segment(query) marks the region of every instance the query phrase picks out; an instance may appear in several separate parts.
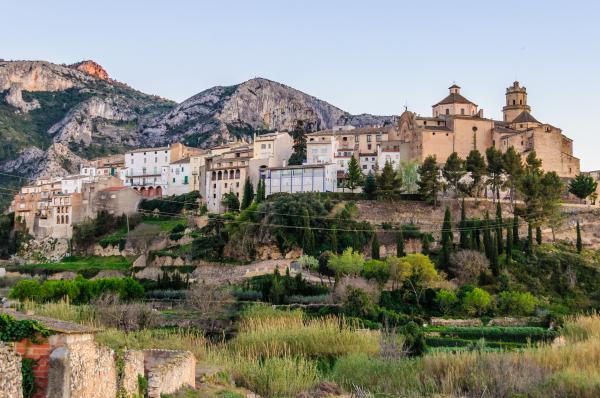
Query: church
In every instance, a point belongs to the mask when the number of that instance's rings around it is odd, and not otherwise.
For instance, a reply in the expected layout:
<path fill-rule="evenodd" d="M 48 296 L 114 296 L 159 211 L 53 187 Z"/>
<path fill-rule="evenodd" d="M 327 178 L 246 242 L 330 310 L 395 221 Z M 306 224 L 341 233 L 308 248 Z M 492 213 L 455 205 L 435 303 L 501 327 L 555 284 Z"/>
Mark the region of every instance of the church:
<path fill-rule="evenodd" d="M 402 149 L 402 157 L 422 161 L 429 155 L 435 155 L 439 163 L 443 163 L 453 151 L 465 160 L 471 150 L 476 149 L 484 155 L 487 148 L 494 146 L 504 152 L 511 146 L 525 158 L 533 150 L 542 161 L 542 166 L 545 171 L 554 171 L 561 177 L 573 177 L 580 172 L 580 160 L 573 156 L 573 141 L 562 133 L 562 130 L 550 124 L 540 122 L 531 113 L 531 108 L 527 102 L 527 90 L 516 81 L 506 90 L 506 103 L 503 109 L 503 120 L 484 118 L 482 109 L 478 109 L 478 105 L 464 97 L 460 92 L 460 87 L 454 84 L 449 88 L 449 95 L 432 106 L 432 117 L 423 117 L 407 110 L 400 117 L 398 127 L 394 132 L 390 132 L 388 139 L 399 144 Z"/>

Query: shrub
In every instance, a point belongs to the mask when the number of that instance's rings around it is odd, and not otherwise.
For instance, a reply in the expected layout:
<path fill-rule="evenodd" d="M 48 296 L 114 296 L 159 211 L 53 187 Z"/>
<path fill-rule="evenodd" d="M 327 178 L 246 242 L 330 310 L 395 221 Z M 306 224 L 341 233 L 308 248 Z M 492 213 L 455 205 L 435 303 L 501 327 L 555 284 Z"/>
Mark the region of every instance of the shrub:
<path fill-rule="evenodd" d="M 362 289 L 356 288 L 349 286 L 346 291 L 346 295 L 343 301 L 343 308 L 345 313 L 350 316 L 362 318 L 368 318 L 372 314 L 373 310 L 373 303 L 370 296 Z"/>
<path fill-rule="evenodd" d="M 510 315 L 528 315 L 533 313 L 539 301 L 529 292 L 521 293 L 523 292 L 508 291 L 500 293 L 498 300 L 498 308 L 503 314 Z"/>
<path fill-rule="evenodd" d="M 444 289 L 440 289 L 436 294 L 436 301 L 442 313 L 445 314 L 449 313 L 459 301 L 457 296 L 455 292 Z"/>
<path fill-rule="evenodd" d="M 468 283 L 477 283 L 481 275 L 489 272 L 490 263 L 484 254 L 480 252 L 472 250 L 461 250 L 450 255 L 450 270 L 457 280 L 457 283 L 461 285 Z"/>
<path fill-rule="evenodd" d="M 340 255 L 334 255 L 329 259 L 328 266 L 335 272 L 337 276 L 355 276 L 360 274 L 363 269 L 365 261 L 361 253 L 354 251 L 350 246 Z"/>
<path fill-rule="evenodd" d="M 464 310 L 470 315 L 482 316 L 489 307 L 491 303 L 491 297 L 489 293 L 482 289 L 478 288 L 474 288 L 473 290 L 465 294 L 462 301 L 462 305 Z"/>
<path fill-rule="evenodd" d="M 23 280 L 18 282 L 10 292 L 9 297 L 22 301 L 29 300 L 40 302 L 58 301 L 64 298 L 68 298 L 71 303 L 78 304 L 88 303 L 92 299 L 100 297 L 103 293 L 114 293 L 118 295 L 121 300 L 129 300 L 144 298 L 144 289 L 139 282 L 131 278 L 108 278 L 92 280 L 87 280 L 80 276 L 73 280 L 48 280 L 41 283 L 35 280 Z"/>
<path fill-rule="evenodd" d="M 364 265 L 364 267 L 361 273 L 364 278 L 374 280 L 381 286 L 385 285 L 390 277 L 390 269 L 389 264 L 383 261 L 377 260 L 368 260 Z"/>

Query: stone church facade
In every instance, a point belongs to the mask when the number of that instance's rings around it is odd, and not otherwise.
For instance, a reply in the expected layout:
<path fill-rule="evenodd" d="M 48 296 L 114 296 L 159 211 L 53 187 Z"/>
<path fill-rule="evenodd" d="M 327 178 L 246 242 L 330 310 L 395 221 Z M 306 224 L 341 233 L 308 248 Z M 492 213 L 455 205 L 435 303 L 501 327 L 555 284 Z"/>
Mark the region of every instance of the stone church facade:
<path fill-rule="evenodd" d="M 561 177 L 573 177 L 580 172 L 580 160 L 573 156 L 573 141 L 562 133 L 562 130 L 550 124 L 539 122 L 531 113 L 531 108 L 527 103 L 527 90 L 516 81 L 506 89 L 506 104 L 503 108 L 503 120 L 495 120 L 483 117 L 483 110 L 479 110 L 477 105 L 460 94 L 460 86 L 452 85 L 448 96 L 432 106 L 432 117 L 417 116 L 414 112 L 406 111 L 400 116 L 398 129 L 389 133 L 388 140 L 397 143 L 410 159 L 422 161 L 429 155 L 435 155 L 439 163 L 443 163 L 452 152 L 456 152 L 464 160 L 472 149 L 478 149 L 483 155 L 486 149 L 493 146 L 504 152 L 511 146 L 525 157 L 533 150 L 542 161 L 542 166 L 545 171 L 554 171 Z"/>

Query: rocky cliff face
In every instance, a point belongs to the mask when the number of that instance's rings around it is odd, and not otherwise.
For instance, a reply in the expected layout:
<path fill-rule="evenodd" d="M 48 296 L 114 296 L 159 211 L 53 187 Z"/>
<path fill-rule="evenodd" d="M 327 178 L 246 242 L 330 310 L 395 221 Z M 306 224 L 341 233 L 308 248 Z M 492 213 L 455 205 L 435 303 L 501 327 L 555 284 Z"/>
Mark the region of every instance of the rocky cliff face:
<path fill-rule="evenodd" d="M 87 60 L 70 65 L 70 67 L 102 80 L 109 80 L 109 76 L 102 66 L 95 62 L 91 60 Z"/>
<path fill-rule="evenodd" d="M 256 78 L 235 86 L 211 88 L 188 99 L 163 116 L 156 119 L 143 130 L 141 139 L 150 145 L 163 143 L 170 140 L 181 140 L 191 144 L 205 147 L 245 136 L 251 136 L 255 131 L 268 130 L 290 131 L 294 129 L 298 121 L 302 121 L 307 130 L 314 131 L 339 125 L 352 125 L 359 127 L 394 123 L 396 118 L 392 116 L 352 115 L 326 102 L 282 84 L 261 78 Z"/>
<path fill-rule="evenodd" d="M 0 66 L 0 143 L 0 171 L 28 177 L 43 175 L 60 175 L 75 172 L 83 159 L 118 152 L 140 145 L 139 128 L 172 108 L 176 104 L 163 99 L 141 93 L 121 83 L 111 80 L 105 70 L 94 61 L 86 61 L 69 66 L 58 65 L 41 61 L 1 61 Z M 0 178 L 1 184 L 7 178 Z"/>

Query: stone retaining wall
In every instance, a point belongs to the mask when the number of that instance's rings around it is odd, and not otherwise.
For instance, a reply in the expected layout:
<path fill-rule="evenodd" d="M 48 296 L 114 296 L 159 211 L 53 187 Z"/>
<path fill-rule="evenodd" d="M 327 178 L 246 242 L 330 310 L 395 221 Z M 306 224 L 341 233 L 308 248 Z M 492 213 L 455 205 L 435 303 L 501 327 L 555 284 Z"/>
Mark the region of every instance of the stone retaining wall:
<path fill-rule="evenodd" d="M 0 342 L 0 398 L 19 398 L 23 396 L 22 388 L 21 357 L 11 345 Z"/>
<path fill-rule="evenodd" d="M 123 361 L 123 370 L 119 384 L 119 390 L 127 396 L 132 396 L 139 393 L 138 376 L 144 376 L 145 372 L 144 365 L 144 355 L 143 351 L 133 350 L 129 350 L 124 354 Z"/>
<path fill-rule="evenodd" d="M 195 358 L 191 352 L 187 351 L 157 350 L 144 350 L 144 363 L 148 384 L 148 398 L 160 398 L 161 394 L 167 394 L 175 392 L 184 386 L 195 387 L 195 370 L 196 362 Z"/>

